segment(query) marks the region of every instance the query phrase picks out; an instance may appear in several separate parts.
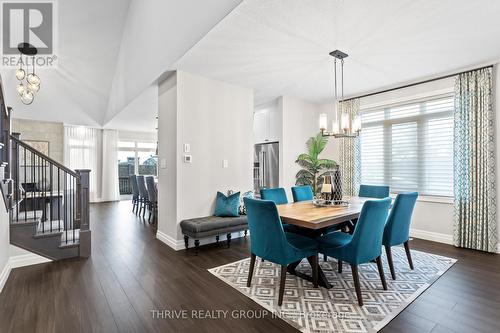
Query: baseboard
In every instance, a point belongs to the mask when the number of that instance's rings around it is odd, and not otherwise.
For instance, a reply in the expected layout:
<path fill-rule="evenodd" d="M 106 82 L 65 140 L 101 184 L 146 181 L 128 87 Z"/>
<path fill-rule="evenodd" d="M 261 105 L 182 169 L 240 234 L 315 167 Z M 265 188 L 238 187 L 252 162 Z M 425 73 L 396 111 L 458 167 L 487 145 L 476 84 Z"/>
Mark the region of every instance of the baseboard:
<path fill-rule="evenodd" d="M 185 245 L 184 240 L 177 240 L 162 232 L 158 230 L 157 233 L 156 238 L 164 243 L 176 251 L 185 249 Z M 199 239 L 201 246 L 209 244 L 216 243 L 216 239 L 215 236 Z M 231 235 L 231 239 L 235 239 L 239 238 L 244 237 L 244 232 L 232 232 Z M 192 248 L 194 247 L 194 239 L 190 238 L 189 241 L 189 247 Z M 226 242 L 226 235 L 221 235 L 219 242 Z"/>
<path fill-rule="evenodd" d="M 182 240 L 177 240 L 164 233 L 159 230 L 157 230 L 156 238 L 164 243 L 176 251 L 178 251 L 184 248 L 184 241 Z"/>
<path fill-rule="evenodd" d="M 0 273 L 0 293 L 1 293 L 5 285 L 10 274 L 11 269 L 10 262 L 10 258 L 6 263 L 1 272 Z"/>
<path fill-rule="evenodd" d="M 1 293 L 9 276 L 12 269 L 43 263 L 49 262 L 53 260 L 51 260 L 33 253 L 19 255 L 10 257 L 2 270 L 0 274 L 0 293 Z"/>
<path fill-rule="evenodd" d="M 27 254 L 26 254 L 14 256 L 9 259 L 10 263 L 12 269 L 22 267 L 38 264 L 45 263 L 53 261 L 49 259 L 33 253 L 29 253 Z"/>
<path fill-rule="evenodd" d="M 446 244 L 453 245 L 453 236 L 448 234 L 438 233 L 423 230 L 415 229 L 410 229 L 410 236 L 413 237 L 431 241 L 442 243 Z"/>

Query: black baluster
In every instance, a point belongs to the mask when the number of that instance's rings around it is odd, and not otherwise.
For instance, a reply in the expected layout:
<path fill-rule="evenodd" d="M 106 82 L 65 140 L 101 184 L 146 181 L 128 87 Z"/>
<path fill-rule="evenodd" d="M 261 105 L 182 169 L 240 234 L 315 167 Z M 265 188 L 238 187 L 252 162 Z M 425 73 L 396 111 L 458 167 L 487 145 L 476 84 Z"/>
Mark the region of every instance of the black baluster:
<path fill-rule="evenodd" d="M 24 172 L 24 182 L 27 183 L 27 166 L 26 168 L 27 160 L 27 153 L 25 148 L 23 146 L 24 154 L 24 162 L 23 160 L 24 166 L 23 164 Z M 24 203 L 25 220 L 27 220 L 27 193 L 26 189 L 23 189 Z"/>

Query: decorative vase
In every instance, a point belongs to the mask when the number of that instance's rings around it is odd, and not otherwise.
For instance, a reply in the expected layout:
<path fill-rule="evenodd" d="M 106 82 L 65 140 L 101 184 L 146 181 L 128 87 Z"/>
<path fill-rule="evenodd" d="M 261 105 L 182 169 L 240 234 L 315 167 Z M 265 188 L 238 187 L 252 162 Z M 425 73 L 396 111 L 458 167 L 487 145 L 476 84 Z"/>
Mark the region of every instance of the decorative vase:
<path fill-rule="evenodd" d="M 332 200 L 335 201 L 341 201 L 343 197 L 342 196 L 342 186 L 341 173 L 338 167 L 336 170 L 332 172 L 332 185 L 333 183 Z"/>

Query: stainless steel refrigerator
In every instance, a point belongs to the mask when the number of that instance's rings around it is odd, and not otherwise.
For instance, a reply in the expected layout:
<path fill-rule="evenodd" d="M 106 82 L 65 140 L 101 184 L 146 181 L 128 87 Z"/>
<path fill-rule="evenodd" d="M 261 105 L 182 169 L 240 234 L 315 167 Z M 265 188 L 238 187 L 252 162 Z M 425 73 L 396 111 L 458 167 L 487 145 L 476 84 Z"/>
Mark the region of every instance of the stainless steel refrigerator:
<path fill-rule="evenodd" d="M 254 151 L 254 189 L 256 194 L 259 194 L 261 188 L 274 188 L 279 186 L 279 142 L 271 142 L 269 143 L 256 144 Z"/>

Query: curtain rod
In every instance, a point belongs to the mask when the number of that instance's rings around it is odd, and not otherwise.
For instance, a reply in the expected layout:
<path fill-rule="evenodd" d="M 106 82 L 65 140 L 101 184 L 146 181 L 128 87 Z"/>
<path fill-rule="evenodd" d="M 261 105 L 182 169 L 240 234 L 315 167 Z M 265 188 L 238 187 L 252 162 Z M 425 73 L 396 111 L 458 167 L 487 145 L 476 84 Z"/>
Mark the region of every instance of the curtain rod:
<path fill-rule="evenodd" d="M 477 68 L 464 71 L 439 77 L 422 81 L 405 85 L 397 87 L 387 89 L 375 92 L 365 94 L 356 96 L 342 100 L 341 102 L 368 97 L 371 96 L 389 92 L 414 86 L 427 83 L 444 79 L 456 76 L 465 73 L 483 69 L 493 67 L 493 64 L 485 66 L 484 66 Z"/>

